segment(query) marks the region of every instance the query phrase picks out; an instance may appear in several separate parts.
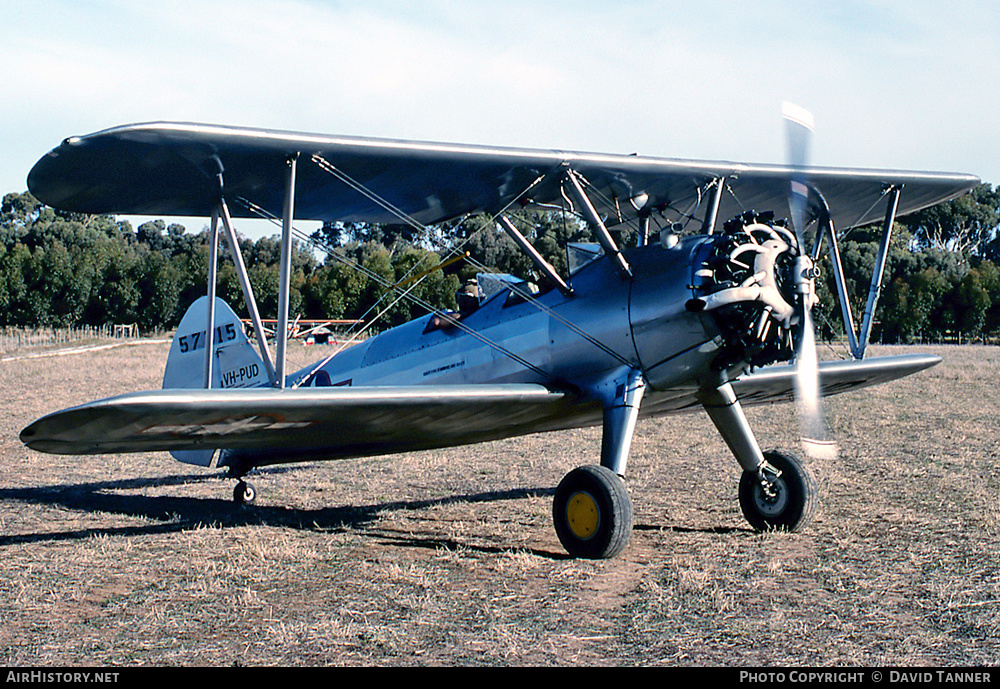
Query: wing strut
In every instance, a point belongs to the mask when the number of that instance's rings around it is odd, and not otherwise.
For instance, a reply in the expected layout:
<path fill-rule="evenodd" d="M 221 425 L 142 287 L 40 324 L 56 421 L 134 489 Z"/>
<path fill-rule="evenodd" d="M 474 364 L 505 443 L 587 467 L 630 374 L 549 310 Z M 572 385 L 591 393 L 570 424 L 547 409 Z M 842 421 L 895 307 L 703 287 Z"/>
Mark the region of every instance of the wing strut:
<path fill-rule="evenodd" d="M 902 186 L 892 185 L 885 190 L 885 194 L 889 196 L 883 222 L 882 235 L 870 284 L 869 293 L 860 331 L 858 334 L 847 294 L 847 287 L 836 232 L 829 209 L 821 195 L 812 190 L 821 202 L 823 234 L 818 237 L 813 254 L 817 259 L 823 235 L 830 238 L 830 255 L 839 302 L 852 356 L 857 360 L 863 359 L 869 342 L 888 253 L 892 230 L 898 208 Z"/>
<path fill-rule="evenodd" d="M 215 311 L 215 303 L 217 283 L 218 245 L 218 234 L 219 212 L 217 207 L 213 212 L 211 217 L 207 290 L 208 299 L 205 358 L 204 375 L 204 387 L 210 390 L 212 380 L 214 355 Z"/>
<path fill-rule="evenodd" d="M 846 280 L 844 274 L 835 227 L 831 218 L 826 214 L 825 233 L 829 238 L 831 250 L 830 255 L 842 316 L 849 342 L 850 350 L 854 358 L 860 358 L 857 354 L 859 350 L 854 319 L 847 293 Z"/>
<path fill-rule="evenodd" d="M 286 351 L 288 336 L 288 317 L 291 269 L 292 238 L 296 173 L 298 153 L 287 159 L 285 196 L 282 225 L 277 329 L 275 333 L 276 341 L 276 369 L 273 383 L 275 387 L 284 388 L 286 373 Z"/>
<path fill-rule="evenodd" d="M 593 205 L 580 184 L 577 173 L 569 169 L 564 177 L 569 183 L 568 190 L 608 256 L 614 261 L 615 265 L 623 279 L 630 279 L 632 275 L 631 268 L 619 249 Z"/>
<path fill-rule="evenodd" d="M 213 372 L 215 321 L 215 300 L 217 285 L 218 241 L 220 217 L 224 227 L 230 251 L 241 285 L 247 309 L 250 314 L 261 355 L 270 385 L 283 389 L 286 376 L 286 350 L 288 334 L 288 312 L 290 288 L 292 240 L 296 173 L 298 153 L 287 158 L 286 183 L 280 250 L 280 270 L 278 304 L 278 317 L 275 335 L 276 343 L 276 362 L 272 362 L 269 352 L 265 333 L 251 283 L 241 253 L 230 213 L 224 197 L 220 196 L 217 206 L 213 210 L 211 220 L 207 290 L 208 299 L 204 377 L 204 387 L 210 390 Z"/>
<path fill-rule="evenodd" d="M 247 308 L 252 320 L 262 359 L 268 375 L 269 382 L 274 386 L 275 376 L 275 370 L 268 350 L 266 338 L 261 319 L 247 271 L 240 251 L 236 234 L 228 207 L 224 198 L 220 198 L 218 208 L 226 233 L 231 255 L 236 266 L 236 270 L 239 277 Z"/>
<path fill-rule="evenodd" d="M 566 296 L 573 296 L 573 290 L 562 278 L 548 261 L 544 259 L 541 255 L 505 215 L 501 214 L 496 218 L 501 227 L 510 237 L 530 258 L 538 270 L 544 274 Z"/>
<path fill-rule="evenodd" d="M 889 192 L 890 196 L 888 200 L 882 236 L 871 281 L 868 299 L 862 323 L 858 351 L 854 354 L 856 358 L 863 358 L 868 344 L 876 306 L 881 290 L 881 285 L 894 221 L 900 194 L 900 187 L 894 185 Z"/>
<path fill-rule="evenodd" d="M 346 174 L 318 155 L 313 155 L 312 160 L 320 168 L 416 229 L 427 229 L 421 223 Z M 561 322 L 587 340 L 624 364 L 630 363 L 619 354 L 549 308 L 531 294 L 512 285 L 510 289 L 535 307 Z M 557 169 L 564 169 L 562 164 L 548 173 L 539 176 L 522 192 L 515 197 L 491 218 L 491 222 L 497 221 L 504 213 L 531 189 L 544 180 Z M 617 255 L 628 271 L 625 276 L 630 277 L 631 272 L 593 207 L 584 194 L 583 199 L 590 208 L 610 243 L 611 250 L 606 249 L 606 253 Z M 515 356 L 505 349 L 483 337 L 475 331 L 467 331 L 478 339 L 513 358 L 541 375 L 545 375 L 536 367 Z M 410 295 L 411 300 L 440 315 L 437 309 Z M 471 264 L 489 271 L 487 267 L 470 260 Z M 370 278 L 379 281 L 377 276 L 370 274 Z M 337 260 L 344 261 L 344 257 L 338 255 Z M 460 322 L 459 328 L 466 329 Z M 571 294 L 573 289 L 567 285 Z M 452 251 L 462 248 L 460 245 Z M 351 264 L 357 270 L 357 264 Z M 267 217 L 263 212 L 260 217 Z"/>
<path fill-rule="evenodd" d="M 702 226 L 701 233 L 710 235 L 713 234 L 717 221 L 719 211 L 726 183 L 726 177 L 719 177 L 712 183 L 709 200 L 709 205 Z"/>
<path fill-rule="evenodd" d="M 649 234 L 651 211 L 644 208 L 639 211 L 638 217 L 639 223 L 639 229 L 637 242 L 637 246 L 646 246 L 649 241 Z"/>

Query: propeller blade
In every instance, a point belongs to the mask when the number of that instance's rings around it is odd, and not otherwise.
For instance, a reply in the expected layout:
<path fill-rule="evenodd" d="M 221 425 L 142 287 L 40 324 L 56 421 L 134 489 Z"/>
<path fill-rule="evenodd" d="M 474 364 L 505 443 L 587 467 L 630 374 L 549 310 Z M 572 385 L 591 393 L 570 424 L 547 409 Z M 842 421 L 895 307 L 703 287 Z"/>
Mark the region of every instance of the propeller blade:
<path fill-rule="evenodd" d="M 804 309 L 801 338 L 796 364 L 795 390 L 799 416 L 803 449 L 810 458 L 828 460 L 836 458 L 838 451 L 838 447 L 828 434 L 823 411 L 814 331 L 809 309 Z"/>
<path fill-rule="evenodd" d="M 813 114 L 799 106 L 786 102 L 782 105 L 782 112 L 785 122 L 788 150 L 788 162 L 793 171 L 789 199 L 790 219 L 799 244 L 799 254 L 804 252 L 804 240 L 805 218 L 808 199 L 808 187 L 806 183 L 804 171 L 807 164 L 809 143 L 814 127 Z"/>
<path fill-rule="evenodd" d="M 804 452 L 812 459 L 833 459 L 839 450 L 827 432 L 823 413 L 815 335 L 811 315 L 811 291 L 806 287 L 808 278 L 801 274 L 811 267 L 811 262 L 801 260 L 797 266 L 800 299 L 799 335 L 797 343 L 795 389 Z M 787 101 L 782 108 L 787 134 L 789 165 L 792 169 L 789 198 L 790 219 L 798 244 L 799 256 L 805 256 L 805 241 L 804 237 L 809 190 L 805 177 L 809 143 L 814 126 L 812 113 Z"/>

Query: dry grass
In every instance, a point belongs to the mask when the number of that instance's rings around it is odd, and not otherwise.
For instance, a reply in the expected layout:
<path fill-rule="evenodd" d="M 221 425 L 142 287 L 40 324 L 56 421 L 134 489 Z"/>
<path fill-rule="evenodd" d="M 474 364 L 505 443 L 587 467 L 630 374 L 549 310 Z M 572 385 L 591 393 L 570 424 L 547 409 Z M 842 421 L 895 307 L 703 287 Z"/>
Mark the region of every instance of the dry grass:
<path fill-rule="evenodd" d="M 628 468 L 637 521 L 631 545 L 620 558 L 599 563 L 565 558 L 549 516 L 552 489 L 569 468 L 596 460 L 600 438 L 598 429 L 518 439 L 453 450 L 290 467 L 258 473 L 259 506 L 235 510 L 228 501 L 233 482 L 158 454 L 82 457 L 45 456 L 24 449 L 17 431 L 42 413 L 101 396 L 158 386 L 167 346 L 147 345 L 61 357 L 0 362 L 0 378 L 11 402 L 0 411 L 0 662 L 5 664 L 352 665 L 993 665 L 1000 661 L 1000 511 L 998 504 L 1000 437 L 994 382 L 1000 372 L 1000 347 L 938 347 L 946 363 L 906 380 L 829 400 L 828 413 L 843 450 L 837 461 L 815 468 L 824 490 L 819 518 L 802 534 L 755 535 L 743 522 L 735 496 L 739 469 L 703 414 L 642 422 Z M 780 405 L 748 411 L 763 445 L 795 448 L 793 410 Z M 315 347 L 294 351 L 300 362 L 320 355 Z"/>

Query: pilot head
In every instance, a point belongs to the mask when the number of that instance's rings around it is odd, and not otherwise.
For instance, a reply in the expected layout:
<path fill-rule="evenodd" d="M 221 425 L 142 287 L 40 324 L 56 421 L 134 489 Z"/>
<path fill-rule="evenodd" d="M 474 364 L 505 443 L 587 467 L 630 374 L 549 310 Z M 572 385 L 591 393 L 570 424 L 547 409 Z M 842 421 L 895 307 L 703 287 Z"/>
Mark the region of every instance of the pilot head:
<path fill-rule="evenodd" d="M 476 279 L 470 279 L 456 292 L 456 299 L 459 308 L 459 312 L 464 315 L 473 312 L 479 307 L 480 291 Z"/>

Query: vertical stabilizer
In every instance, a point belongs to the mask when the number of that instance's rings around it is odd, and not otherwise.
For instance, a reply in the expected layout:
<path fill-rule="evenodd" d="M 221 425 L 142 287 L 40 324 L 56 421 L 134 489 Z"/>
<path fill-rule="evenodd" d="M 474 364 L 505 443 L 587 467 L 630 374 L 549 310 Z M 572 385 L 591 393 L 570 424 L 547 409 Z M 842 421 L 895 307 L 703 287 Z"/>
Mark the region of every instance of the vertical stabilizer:
<path fill-rule="evenodd" d="M 211 387 L 215 389 L 257 387 L 268 383 L 267 372 L 260 357 L 247 338 L 241 321 L 233 311 L 222 299 L 215 298 L 215 322 L 213 342 L 213 361 Z M 206 332 L 208 297 L 201 297 L 192 304 L 182 319 L 170 348 L 162 385 L 166 389 L 205 387 L 205 359 L 208 340 Z M 212 450 L 170 451 L 173 458 L 186 463 L 210 467 L 216 451 Z"/>

